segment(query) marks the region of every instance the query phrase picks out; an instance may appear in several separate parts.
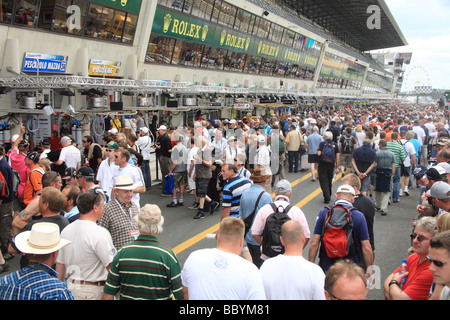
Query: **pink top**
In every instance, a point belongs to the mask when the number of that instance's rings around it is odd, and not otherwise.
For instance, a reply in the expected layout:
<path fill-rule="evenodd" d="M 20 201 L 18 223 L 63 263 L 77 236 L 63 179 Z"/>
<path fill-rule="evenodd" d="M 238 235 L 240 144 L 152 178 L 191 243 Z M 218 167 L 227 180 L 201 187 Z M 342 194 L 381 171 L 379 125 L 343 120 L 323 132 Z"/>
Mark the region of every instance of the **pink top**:
<path fill-rule="evenodd" d="M 25 164 L 25 155 L 19 153 L 19 150 L 12 150 L 10 155 L 9 158 L 11 166 L 12 169 L 17 171 L 21 180 L 18 189 L 18 197 L 23 197 L 23 194 L 26 182 L 30 172 L 30 170 Z"/>
<path fill-rule="evenodd" d="M 259 210 L 254 220 L 251 231 L 253 235 L 262 235 L 267 217 L 274 212 L 270 204 L 266 204 Z M 306 240 L 310 238 L 310 230 L 305 216 L 301 209 L 297 206 L 293 206 L 287 214 L 293 220 L 298 221 L 302 225 Z M 281 206 L 284 208 L 289 204 L 289 198 L 282 195 L 280 195 L 275 198 L 274 204 L 278 207 Z M 265 260 L 269 258 L 261 253 L 261 259 Z"/>

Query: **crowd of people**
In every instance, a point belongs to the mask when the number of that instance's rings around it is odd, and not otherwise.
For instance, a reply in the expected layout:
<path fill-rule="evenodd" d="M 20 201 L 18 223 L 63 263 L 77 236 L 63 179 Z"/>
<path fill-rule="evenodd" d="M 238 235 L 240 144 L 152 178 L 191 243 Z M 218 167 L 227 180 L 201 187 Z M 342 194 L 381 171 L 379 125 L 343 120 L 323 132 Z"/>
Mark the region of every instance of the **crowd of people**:
<path fill-rule="evenodd" d="M 116 299 L 293 300 L 358 300 L 367 298 L 370 284 L 374 282 L 371 270 L 375 256 L 374 224 L 375 214 L 388 215 L 388 205 L 401 206 L 400 197 L 409 197 L 411 188 L 419 188 L 420 192 L 406 264 L 407 272 L 400 266 L 383 282 L 385 299 L 450 300 L 450 185 L 450 133 L 446 114 L 435 106 L 400 105 L 375 105 L 356 108 L 337 108 L 280 113 L 255 116 L 250 113 L 234 119 L 201 119 L 175 129 L 168 124 L 150 127 L 140 118 L 136 133 L 125 135 L 116 118 L 100 144 L 87 134 L 79 147 L 69 135 L 60 139 L 61 148 L 52 151 L 48 140 L 43 140 L 38 151 L 30 149 L 30 143 L 24 138 L 25 128 L 13 137 L 11 151 L 0 147 L 0 187 L 1 238 L 0 273 L 8 270 L 8 260 L 21 254 L 20 269 L 0 278 L 0 299 L 18 299 L 111 300 Z M 194 203 L 186 207 L 196 211 L 193 219 L 202 219 L 221 209 L 220 228 L 216 235 L 217 247 L 194 251 L 182 266 L 173 250 L 158 241 L 164 222 L 160 206 L 141 202 L 140 195 L 159 187 L 152 186 L 150 162 L 153 150 L 162 176 L 161 197 L 170 197 L 166 207 L 183 207 L 186 193 L 193 194 Z M 285 169 L 293 173 L 310 170 L 312 182 L 318 180 L 326 207 L 319 212 L 314 226 L 309 227 L 302 209 L 290 203 L 293 189 L 285 174 Z M 333 196 L 332 186 L 339 175 L 341 182 Z"/>

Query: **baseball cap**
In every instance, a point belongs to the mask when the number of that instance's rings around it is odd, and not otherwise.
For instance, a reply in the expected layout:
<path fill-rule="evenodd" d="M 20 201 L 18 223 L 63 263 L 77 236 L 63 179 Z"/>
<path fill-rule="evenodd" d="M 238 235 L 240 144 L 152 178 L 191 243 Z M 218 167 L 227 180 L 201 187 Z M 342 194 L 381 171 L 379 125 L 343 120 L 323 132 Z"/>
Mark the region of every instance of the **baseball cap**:
<path fill-rule="evenodd" d="M 258 135 L 256 140 L 257 140 L 258 143 L 262 144 L 266 143 L 266 138 L 262 135 Z"/>
<path fill-rule="evenodd" d="M 150 130 L 146 127 L 142 127 L 139 129 L 145 133 L 148 133 L 149 131 Z"/>
<path fill-rule="evenodd" d="M 446 162 L 443 162 L 439 163 L 435 166 L 438 166 L 443 167 L 447 174 L 450 173 L 450 164 Z"/>
<path fill-rule="evenodd" d="M 35 151 L 31 151 L 27 153 L 26 157 L 31 160 L 35 163 L 38 163 L 40 158 L 39 154 Z"/>
<path fill-rule="evenodd" d="M 430 196 L 436 199 L 443 200 L 449 199 L 450 197 L 450 185 L 447 183 L 443 181 L 438 181 L 433 184 L 429 191 Z"/>
<path fill-rule="evenodd" d="M 165 125 L 161 125 L 157 130 L 166 130 L 167 132 L 167 127 Z"/>
<path fill-rule="evenodd" d="M 427 171 L 427 167 L 423 165 L 419 165 L 417 166 L 416 166 L 413 172 L 414 177 L 420 176 L 424 175 Z"/>
<path fill-rule="evenodd" d="M 289 181 L 285 179 L 281 180 L 276 184 L 275 190 L 275 193 L 287 193 L 291 191 L 292 190 L 291 185 Z"/>
<path fill-rule="evenodd" d="M 106 148 L 118 150 L 119 147 L 117 143 L 113 141 L 110 141 L 106 146 Z"/>
<path fill-rule="evenodd" d="M 444 168 L 439 166 L 435 166 L 428 169 L 425 174 L 429 180 L 439 181 L 443 179 L 446 172 Z"/>
<path fill-rule="evenodd" d="M 113 128 L 108 131 L 108 132 L 112 134 L 118 134 L 118 130 L 115 128 Z"/>
<path fill-rule="evenodd" d="M 69 142 L 70 144 L 71 140 L 70 137 L 66 136 L 65 136 L 63 137 L 62 137 L 60 142 L 65 143 Z"/>
<path fill-rule="evenodd" d="M 349 185 L 343 184 L 345 185 L 340 185 L 337 190 L 336 193 L 352 193 L 350 194 L 355 195 L 355 191 L 353 187 Z"/>
<path fill-rule="evenodd" d="M 64 172 L 63 176 L 62 177 L 63 180 L 67 180 L 71 178 L 73 178 L 77 176 L 77 172 L 75 168 L 71 167 L 68 167 Z"/>
<path fill-rule="evenodd" d="M 95 176 L 95 174 L 92 168 L 88 166 L 82 166 L 78 171 L 78 176 L 87 177 Z"/>

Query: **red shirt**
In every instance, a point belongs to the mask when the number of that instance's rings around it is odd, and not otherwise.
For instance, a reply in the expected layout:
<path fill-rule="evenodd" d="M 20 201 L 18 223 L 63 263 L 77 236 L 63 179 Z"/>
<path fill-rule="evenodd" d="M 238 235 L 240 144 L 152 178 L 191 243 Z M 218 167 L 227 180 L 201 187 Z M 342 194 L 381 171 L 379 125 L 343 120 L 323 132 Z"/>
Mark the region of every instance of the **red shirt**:
<path fill-rule="evenodd" d="M 403 292 L 409 296 L 413 300 L 428 300 L 430 288 L 433 282 L 433 276 L 429 268 L 430 264 L 427 259 L 419 264 L 419 257 L 416 253 L 407 258 L 408 274 L 406 281 L 402 288 Z M 397 273 L 401 272 L 401 265 L 400 267 L 393 273 Z"/>

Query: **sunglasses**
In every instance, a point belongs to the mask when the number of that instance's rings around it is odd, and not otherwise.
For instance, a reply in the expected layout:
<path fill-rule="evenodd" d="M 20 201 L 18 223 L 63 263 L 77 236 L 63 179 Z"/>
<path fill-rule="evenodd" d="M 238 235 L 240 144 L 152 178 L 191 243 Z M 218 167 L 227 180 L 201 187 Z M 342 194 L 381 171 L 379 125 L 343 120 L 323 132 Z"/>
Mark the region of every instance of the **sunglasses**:
<path fill-rule="evenodd" d="M 427 256 L 427 259 L 430 264 L 433 264 L 438 267 L 442 267 L 445 263 L 449 262 L 450 260 L 444 261 L 434 260 Z"/>
<path fill-rule="evenodd" d="M 413 233 L 410 235 L 411 239 L 412 240 L 413 240 L 417 238 L 418 241 L 421 242 L 425 240 L 429 240 L 429 239 L 421 235 L 417 235 L 416 233 Z"/>

